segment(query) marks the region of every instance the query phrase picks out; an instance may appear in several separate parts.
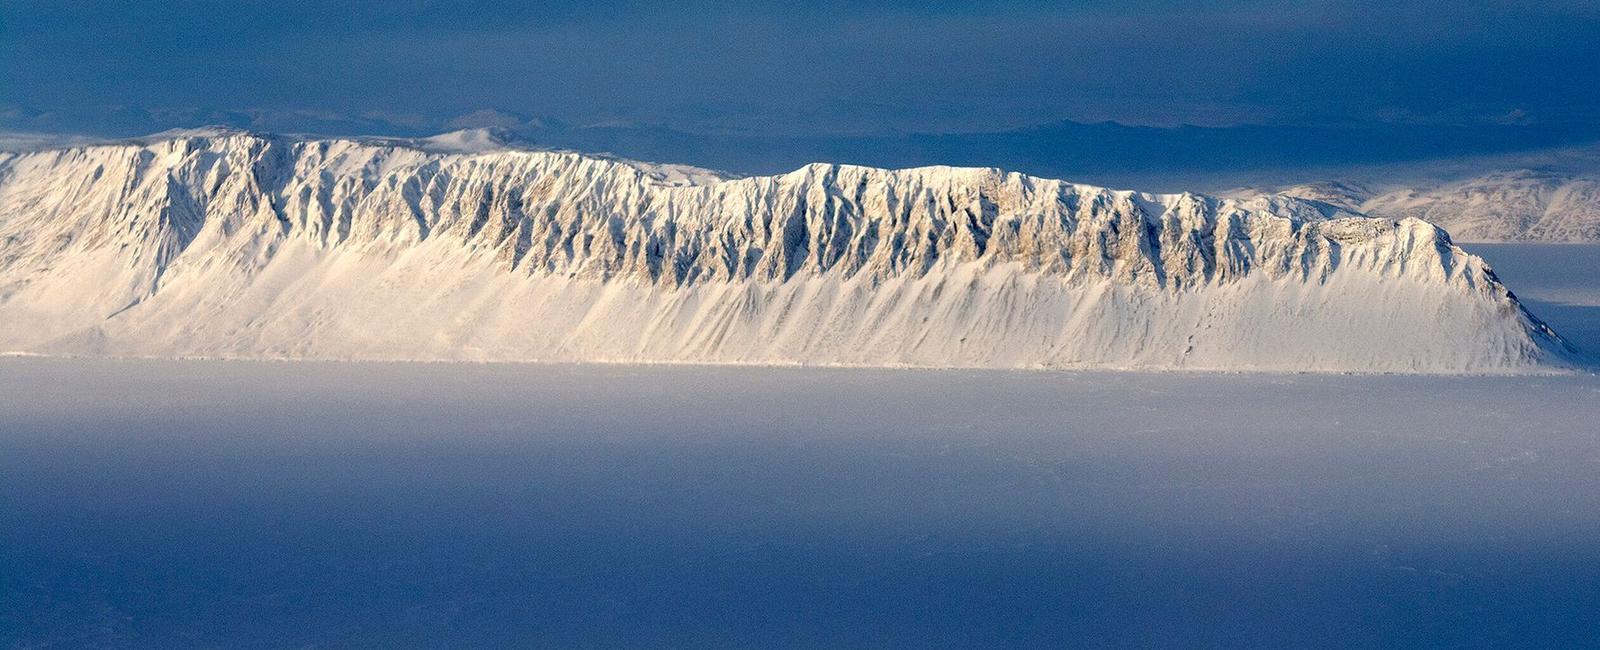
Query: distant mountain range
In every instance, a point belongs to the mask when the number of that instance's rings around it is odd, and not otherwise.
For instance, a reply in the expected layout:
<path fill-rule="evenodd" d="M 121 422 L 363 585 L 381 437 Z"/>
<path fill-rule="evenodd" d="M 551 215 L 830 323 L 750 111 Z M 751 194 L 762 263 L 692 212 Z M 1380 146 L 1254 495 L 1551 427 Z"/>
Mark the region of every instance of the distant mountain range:
<path fill-rule="evenodd" d="M 1442 226 L 1458 241 L 1497 242 L 1520 241 L 1559 242 L 1600 242 L 1600 175 L 1571 175 L 1529 170 L 1506 170 L 1448 182 L 1387 185 L 1372 187 L 1355 182 L 1327 181 L 1271 189 L 1275 192 L 1324 202 L 1369 215 L 1394 219 L 1419 218 Z"/>
<path fill-rule="evenodd" d="M 1298 174 L 1300 179 L 1282 183 L 1266 183 L 1222 193 L 1230 195 L 1283 194 L 1320 201 L 1349 210 L 1392 219 L 1416 217 L 1442 226 L 1460 241 L 1600 242 L 1600 145 L 1507 155 L 1359 168 L 1321 170 Z"/>

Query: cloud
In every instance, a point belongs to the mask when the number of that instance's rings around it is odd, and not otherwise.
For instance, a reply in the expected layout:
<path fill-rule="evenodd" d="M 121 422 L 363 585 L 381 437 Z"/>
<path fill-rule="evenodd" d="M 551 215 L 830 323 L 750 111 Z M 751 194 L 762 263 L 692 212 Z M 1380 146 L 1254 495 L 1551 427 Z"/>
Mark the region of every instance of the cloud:
<path fill-rule="evenodd" d="M 913 131 L 1000 128 L 1067 118 L 1108 119 L 1140 124 L 1347 123 L 1398 115 L 1453 124 L 1475 123 L 1521 110 L 1547 121 L 1600 120 L 1600 11 L 1583 2 L 1387 2 L 1336 0 L 1306 3 L 1142 1 L 862 3 L 578 2 L 306 0 L 289 4 L 190 0 L 90 3 L 38 0 L 0 5 L 7 31 L 0 63 L 10 83 L 0 88 L 0 99 L 59 112 L 98 106 L 200 106 L 398 115 L 437 120 L 487 106 L 585 123 L 611 119 L 670 123 L 693 128 L 778 131 Z"/>

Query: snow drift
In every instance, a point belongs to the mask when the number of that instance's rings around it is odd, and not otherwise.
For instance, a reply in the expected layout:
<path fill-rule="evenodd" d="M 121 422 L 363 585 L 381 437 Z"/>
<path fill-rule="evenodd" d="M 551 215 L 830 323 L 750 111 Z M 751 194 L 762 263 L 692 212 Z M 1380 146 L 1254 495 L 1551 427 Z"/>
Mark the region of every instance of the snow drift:
<path fill-rule="evenodd" d="M 1454 246 L 1444 232 L 1424 221 L 1367 219 L 1320 203 L 1275 196 L 1234 199 L 1115 191 L 987 169 L 926 168 L 899 170 L 818 164 L 773 177 L 728 178 L 703 170 L 508 147 L 472 133 L 415 141 L 302 139 L 223 131 L 193 131 L 122 143 L 0 155 L 0 350 L 48 354 L 353 359 L 569 361 L 1435 372 L 1536 370 L 1564 363 L 1564 343 L 1524 309 L 1481 260 Z"/>

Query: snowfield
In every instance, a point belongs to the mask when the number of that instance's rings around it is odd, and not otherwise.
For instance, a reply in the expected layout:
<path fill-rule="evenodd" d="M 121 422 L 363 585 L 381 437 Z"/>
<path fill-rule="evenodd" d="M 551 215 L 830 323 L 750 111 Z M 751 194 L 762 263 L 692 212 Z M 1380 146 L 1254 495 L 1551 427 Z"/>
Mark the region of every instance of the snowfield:
<path fill-rule="evenodd" d="M 1600 639 L 1600 379 L 1592 375 L 1451 377 L 559 365 L 0 359 L 0 641 L 16 646 L 269 647 L 1590 647 Z"/>
<path fill-rule="evenodd" d="M 898 171 L 818 163 L 778 177 L 729 178 L 704 170 L 507 147 L 476 131 L 419 140 L 315 140 L 211 130 L 175 133 L 129 142 L 0 155 L 0 351 L 53 355 L 310 359 L 640 362 L 811 365 L 1448 373 L 1550 372 L 1571 366 L 1571 347 L 1520 304 L 1485 264 L 1427 221 L 1362 218 L 1319 203 L 1277 196 L 1237 199 L 1115 191 L 988 169 L 923 168 Z"/>
<path fill-rule="evenodd" d="M 1451 233 L 1457 240 L 1473 242 L 1600 242 L 1600 176 L 1592 173 L 1578 175 L 1528 170 L 1510 170 L 1446 182 L 1422 183 L 1373 189 L 1361 184 L 1341 182 L 1312 183 L 1282 188 L 1276 191 L 1290 196 L 1321 201 L 1370 216 L 1395 219 L 1418 218 L 1437 224 Z"/>

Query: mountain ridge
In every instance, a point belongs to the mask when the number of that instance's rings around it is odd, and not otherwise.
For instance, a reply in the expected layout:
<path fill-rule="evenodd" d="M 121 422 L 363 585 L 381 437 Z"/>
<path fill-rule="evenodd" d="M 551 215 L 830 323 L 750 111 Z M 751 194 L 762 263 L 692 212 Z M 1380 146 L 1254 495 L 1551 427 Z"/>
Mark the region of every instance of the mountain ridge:
<path fill-rule="evenodd" d="M 1561 339 L 1521 307 L 1482 261 L 1453 246 L 1445 232 L 1420 220 L 1373 220 L 1317 203 L 1270 195 L 1245 199 L 1117 191 L 984 168 L 928 167 L 900 170 L 816 163 L 782 175 L 735 178 L 702 169 L 511 147 L 466 131 L 442 141 L 297 138 L 228 131 L 169 134 L 136 142 L 72 147 L 0 157 L 0 320 L 0 347 L 21 352 L 150 356 L 754 363 L 854 365 L 1438 372 L 1527 370 L 1562 366 L 1567 353 Z"/>

